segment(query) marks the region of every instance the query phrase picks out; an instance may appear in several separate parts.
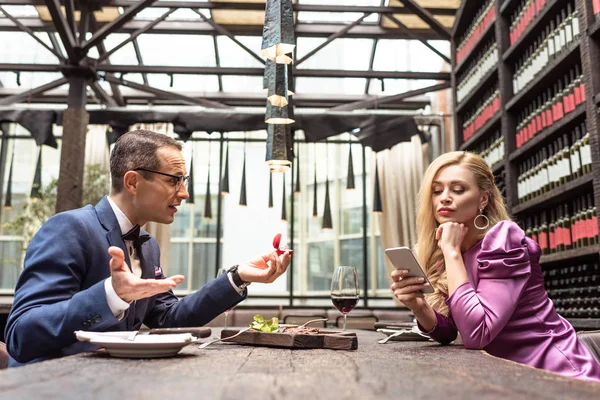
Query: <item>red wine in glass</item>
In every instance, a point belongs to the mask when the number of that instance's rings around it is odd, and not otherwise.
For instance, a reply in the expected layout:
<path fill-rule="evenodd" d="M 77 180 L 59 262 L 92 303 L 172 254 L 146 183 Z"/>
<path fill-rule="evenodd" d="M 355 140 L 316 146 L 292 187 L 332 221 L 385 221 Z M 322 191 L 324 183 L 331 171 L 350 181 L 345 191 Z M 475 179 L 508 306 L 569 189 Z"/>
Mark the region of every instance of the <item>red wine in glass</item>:
<path fill-rule="evenodd" d="M 358 276 L 356 268 L 351 266 L 339 266 L 335 268 L 332 278 L 331 291 L 330 293 L 333 305 L 344 315 L 344 322 L 343 329 L 345 332 L 346 326 L 347 314 L 357 305 L 360 293 L 359 289 Z"/>
<path fill-rule="evenodd" d="M 354 309 L 357 304 L 359 300 L 358 296 L 353 297 L 351 296 L 331 296 L 332 302 L 337 309 L 344 314 L 347 314 Z"/>

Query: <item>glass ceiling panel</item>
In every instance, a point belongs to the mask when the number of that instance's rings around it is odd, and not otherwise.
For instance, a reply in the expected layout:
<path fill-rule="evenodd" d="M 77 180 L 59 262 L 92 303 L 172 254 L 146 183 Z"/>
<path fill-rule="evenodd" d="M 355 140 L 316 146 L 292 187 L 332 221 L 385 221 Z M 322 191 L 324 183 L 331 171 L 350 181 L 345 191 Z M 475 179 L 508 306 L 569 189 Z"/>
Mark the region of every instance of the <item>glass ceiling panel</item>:
<path fill-rule="evenodd" d="M 303 11 L 298 13 L 298 21 L 307 23 L 314 22 L 339 23 L 350 23 L 355 21 L 362 17 L 363 13 L 323 12 L 309 12 Z M 321 5 L 331 5 L 342 6 L 346 5 L 351 6 L 378 6 L 381 4 L 381 0 L 340 0 L 334 1 L 312 0 L 300 0 L 300 4 Z M 377 23 L 379 19 L 379 15 L 377 13 L 373 13 L 366 18 L 362 23 Z"/>
<path fill-rule="evenodd" d="M 11 63 L 42 63 L 56 64 L 58 60 L 53 54 L 24 32 L 2 32 L 0 43 L 0 61 Z M 48 37 L 44 32 L 35 35 L 51 47 L 52 47 Z"/>
<path fill-rule="evenodd" d="M 379 71 L 407 71 L 409 67 L 409 60 L 408 45 L 406 40 L 400 40 L 382 39 L 378 41 L 374 60 L 373 69 Z"/>
<path fill-rule="evenodd" d="M 258 93 L 265 93 L 262 88 L 263 83 L 262 81 L 262 77 L 254 76 L 222 76 L 223 91 L 226 92 Z M 266 93 L 265 98 L 266 100 Z"/>
<path fill-rule="evenodd" d="M 327 94 L 337 93 L 338 94 L 364 94 L 366 79 L 364 78 L 323 78 L 301 77 L 295 78 L 296 93 Z"/>
<path fill-rule="evenodd" d="M 137 65 L 138 61 L 136 56 L 134 47 L 132 42 L 130 42 L 109 57 L 111 64 L 126 65 Z M 108 35 L 104 41 L 107 52 L 111 50 L 118 45 L 129 38 L 130 34 L 122 34 L 117 33 Z M 90 57 L 98 57 L 97 48 L 94 47 L 90 53 Z M 138 40 L 142 37 L 141 35 Z"/>
<path fill-rule="evenodd" d="M 156 88 L 168 91 L 191 92 L 217 92 L 219 89 L 217 75 L 193 75 L 179 74 L 173 75 L 173 87 L 170 86 L 171 80 L 170 76 L 163 74 L 148 74 L 149 85 Z M 125 76 L 129 79 L 129 75 Z"/>
<path fill-rule="evenodd" d="M 313 55 L 301 64 L 301 68 L 312 69 L 331 69 L 354 70 L 368 70 L 371 52 L 374 41 L 373 39 L 368 39 L 340 38 L 333 41 Z M 318 38 L 297 37 L 297 59 L 300 59 L 323 43 L 326 39 Z"/>
<path fill-rule="evenodd" d="M 264 64 L 261 63 L 228 37 L 224 36 L 217 36 L 217 42 L 220 59 L 220 66 L 225 67 L 250 67 L 254 68 L 259 67 L 264 68 Z M 262 40 L 261 36 L 236 36 L 235 38 L 256 54 L 260 56 Z"/>
<path fill-rule="evenodd" d="M 134 18 L 134 20 L 140 20 L 153 21 L 157 19 L 167 12 L 170 8 L 154 7 L 148 7 L 139 12 Z M 178 20 L 180 21 L 199 20 L 202 18 L 196 13 L 188 8 L 179 8 L 167 17 L 167 20 Z M 205 16 L 210 17 L 210 9 L 199 9 Z"/>
<path fill-rule="evenodd" d="M 416 15 L 398 14 L 394 14 L 393 16 L 409 28 L 414 29 L 430 29 L 430 26 L 424 21 Z M 452 28 L 455 18 L 454 16 L 434 15 L 434 18 L 440 22 L 444 26 L 448 28 Z M 389 19 L 384 17 L 382 25 L 385 28 L 397 28 L 397 24 Z"/>
<path fill-rule="evenodd" d="M 138 40 L 144 63 L 149 65 L 190 66 L 216 66 L 216 63 L 213 40 L 211 36 L 199 35 L 178 35 L 156 34 L 144 34 L 139 37 Z"/>
<path fill-rule="evenodd" d="M 396 40 L 384 39 L 378 41 L 374 60 L 373 69 L 379 71 L 409 71 L 432 72 L 440 72 L 446 63 L 441 58 L 419 41 L 413 40 Z M 438 40 L 428 42 L 443 54 L 449 56 L 450 50 L 450 42 Z"/>
<path fill-rule="evenodd" d="M 409 50 L 409 54 L 419 56 L 410 57 L 409 62 L 409 71 L 432 72 L 437 72 L 441 71 L 443 67 L 448 65 L 444 60 L 428 48 L 422 43 L 418 41 L 411 40 L 406 42 L 408 42 Z M 431 44 L 443 54 L 449 56 L 450 48 L 450 43 L 445 41 L 431 41 Z"/>
<path fill-rule="evenodd" d="M 21 72 L 20 77 L 21 87 L 17 83 L 17 74 L 13 72 L 0 72 L 0 80 L 5 88 L 18 88 L 24 92 L 56 80 L 64 76 L 60 73 L 46 72 Z"/>
<path fill-rule="evenodd" d="M 38 17 L 39 15 L 35 7 L 27 5 L 28 6 L 22 6 L 6 5 L 1 7 L 13 17 Z M 6 18 L 4 14 L 0 12 L 0 18 Z"/>

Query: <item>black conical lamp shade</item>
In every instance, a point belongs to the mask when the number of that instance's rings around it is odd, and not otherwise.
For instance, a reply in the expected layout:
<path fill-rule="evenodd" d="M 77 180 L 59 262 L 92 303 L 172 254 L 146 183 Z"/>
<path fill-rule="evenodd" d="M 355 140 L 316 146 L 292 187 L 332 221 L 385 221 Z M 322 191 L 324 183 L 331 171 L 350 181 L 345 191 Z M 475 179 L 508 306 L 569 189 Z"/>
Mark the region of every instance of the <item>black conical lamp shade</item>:
<path fill-rule="evenodd" d="M 355 189 L 355 178 L 353 164 L 352 150 L 352 146 L 350 143 L 349 150 L 348 159 L 347 180 L 347 185 L 346 189 L 349 190 Z"/>
<path fill-rule="evenodd" d="M 380 188 L 379 179 L 378 166 L 376 161 L 375 177 L 374 188 L 373 210 L 374 213 L 381 213 L 383 212 L 381 199 Z"/>
<path fill-rule="evenodd" d="M 185 201 L 190 204 L 194 204 L 195 203 L 195 199 L 194 178 L 194 168 L 193 153 L 192 153 L 190 161 L 189 177 L 187 190 L 190 197 Z"/>
<path fill-rule="evenodd" d="M 318 215 L 318 207 L 317 188 L 318 190 L 317 183 L 316 162 L 315 165 L 314 175 L 313 190 L 313 211 L 312 215 L 315 219 Z"/>
<path fill-rule="evenodd" d="M 283 221 L 287 221 L 286 199 L 286 178 L 285 174 L 283 174 L 283 178 L 282 195 L 282 203 L 281 220 Z"/>
<path fill-rule="evenodd" d="M 273 172 L 269 171 L 269 183 L 268 202 L 268 208 L 273 208 L 273 186 L 272 173 Z"/>
<path fill-rule="evenodd" d="M 295 186 L 294 190 L 294 194 L 299 194 L 301 191 L 300 181 L 300 177 L 299 150 L 299 144 L 297 145 L 296 156 L 296 161 L 294 166 L 296 174 L 295 179 L 294 186 Z"/>
<path fill-rule="evenodd" d="M 224 168 L 223 177 L 222 177 L 220 190 L 222 194 L 228 194 L 229 192 L 229 161 L 228 163 L 229 155 L 229 142 L 227 142 L 226 149 L 225 163 Z"/>
<path fill-rule="evenodd" d="M 246 185 L 246 154 L 244 153 L 242 176 L 240 194 L 239 205 L 242 206 L 247 206 Z"/>
<path fill-rule="evenodd" d="M 278 63 L 289 64 L 293 60 L 286 55 L 294 50 L 295 44 L 294 22 L 292 0 L 266 0 L 265 9 L 265 14 L 261 50 L 261 56 L 265 57 Z"/>
<path fill-rule="evenodd" d="M 330 205 L 329 190 L 329 180 L 328 177 L 325 186 L 325 202 L 322 223 L 322 229 L 333 229 L 332 222 L 331 209 Z"/>
<path fill-rule="evenodd" d="M 209 161 L 207 178 L 207 182 L 205 199 L 204 212 L 204 219 L 208 220 L 212 219 L 212 204 L 211 199 L 210 178 L 210 158 Z"/>
<path fill-rule="evenodd" d="M 4 208 L 7 209 L 11 209 L 12 207 L 12 180 L 13 176 L 14 154 L 14 147 L 12 155 L 7 185 L 7 189 L 6 190 Z"/>
<path fill-rule="evenodd" d="M 40 145 L 39 155 L 35 171 L 35 174 L 30 195 L 31 198 L 41 198 L 41 179 L 42 165 L 41 167 L 42 159 L 42 149 Z"/>

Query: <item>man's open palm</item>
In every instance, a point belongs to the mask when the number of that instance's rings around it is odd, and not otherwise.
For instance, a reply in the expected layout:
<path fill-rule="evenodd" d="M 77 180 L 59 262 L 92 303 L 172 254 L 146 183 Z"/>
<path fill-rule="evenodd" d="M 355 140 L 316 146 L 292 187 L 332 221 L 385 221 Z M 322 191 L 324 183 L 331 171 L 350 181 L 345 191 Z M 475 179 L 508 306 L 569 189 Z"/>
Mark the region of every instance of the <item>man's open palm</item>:
<path fill-rule="evenodd" d="M 125 261 L 124 254 L 121 248 L 112 245 L 107 252 L 111 255 L 110 268 L 113 288 L 118 296 L 127 303 L 137 300 L 151 297 L 157 294 L 163 293 L 174 288 L 186 278 L 181 275 L 177 275 L 163 279 L 143 279 L 139 278 L 131 272 Z"/>

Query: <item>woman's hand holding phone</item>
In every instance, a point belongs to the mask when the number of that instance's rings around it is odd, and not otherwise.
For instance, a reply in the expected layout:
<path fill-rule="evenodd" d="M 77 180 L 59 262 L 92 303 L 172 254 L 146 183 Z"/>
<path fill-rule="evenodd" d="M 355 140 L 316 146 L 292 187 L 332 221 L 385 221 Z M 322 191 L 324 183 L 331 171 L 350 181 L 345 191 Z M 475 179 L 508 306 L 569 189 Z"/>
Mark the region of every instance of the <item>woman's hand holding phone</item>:
<path fill-rule="evenodd" d="M 398 300 L 413 311 L 415 314 L 420 310 L 429 306 L 424 297 L 423 291 L 429 288 L 429 283 L 422 277 L 412 276 L 408 276 L 409 272 L 408 270 L 394 269 L 391 274 L 393 284 L 391 285 L 391 289 Z"/>

